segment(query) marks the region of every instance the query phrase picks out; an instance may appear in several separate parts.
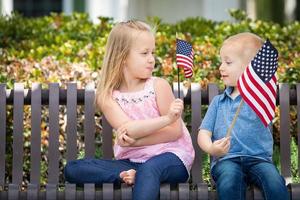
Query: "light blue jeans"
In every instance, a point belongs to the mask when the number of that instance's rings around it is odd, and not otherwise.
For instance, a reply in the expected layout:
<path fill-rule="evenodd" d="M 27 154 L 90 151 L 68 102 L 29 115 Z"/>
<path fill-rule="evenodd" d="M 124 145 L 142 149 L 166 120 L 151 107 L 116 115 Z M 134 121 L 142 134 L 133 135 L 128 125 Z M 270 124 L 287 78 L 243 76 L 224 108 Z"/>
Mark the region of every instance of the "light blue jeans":
<path fill-rule="evenodd" d="M 223 160 L 216 163 L 212 170 L 212 176 L 216 183 L 218 198 L 221 200 L 241 200 L 245 199 L 247 184 L 252 184 L 256 186 L 261 190 L 263 195 L 266 200 L 288 200 L 289 196 L 285 182 L 284 178 L 280 175 L 273 163 L 259 159 L 250 157 L 238 157 L 234 158 Z"/>
<path fill-rule="evenodd" d="M 120 172 L 131 169 L 135 169 L 136 171 L 135 184 L 133 188 L 133 199 L 137 200 L 141 200 L 145 199 L 150 200 L 158 198 L 160 189 L 160 183 L 169 183 L 173 184 L 185 182 L 187 181 L 189 175 L 183 163 L 175 154 L 167 152 L 151 158 L 144 163 L 135 163 L 128 160 L 115 160 L 93 159 L 86 159 L 76 160 L 68 162 L 65 168 L 65 178 L 68 182 L 82 185 L 85 183 L 94 183 L 99 186 L 103 183 L 111 183 L 120 184 L 121 180 L 119 176 Z"/>

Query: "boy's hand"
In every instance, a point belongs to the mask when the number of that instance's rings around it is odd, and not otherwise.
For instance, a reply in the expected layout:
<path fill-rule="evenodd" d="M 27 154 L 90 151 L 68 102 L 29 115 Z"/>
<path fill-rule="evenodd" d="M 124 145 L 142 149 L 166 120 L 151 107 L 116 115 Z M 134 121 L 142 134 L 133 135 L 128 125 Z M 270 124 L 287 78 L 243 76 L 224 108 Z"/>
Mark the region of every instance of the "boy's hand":
<path fill-rule="evenodd" d="M 118 144 L 123 147 L 128 147 L 130 146 L 136 142 L 136 140 L 128 136 L 127 131 L 125 127 L 121 126 L 121 127 L 117 129 L 116 134 L 117 132 L 116 136 L 117 144 Z"/>
<path fill-rule="evenodd" d="M 213 142 L 210 148 L 210 154 L 214 156 L 219 157 L 223 156 L 228 153 L 230 146 L 230 137 L 224 137 L 224 138 L 217 140 Z"/>
<path fill-rule="evenodd" d="M 171 123 L 175 122 L 178 118 L 180 118 L 184 107 L 183 105 L 183 101 L 180 99 L 175 99 L 171 104 L 168 112 L 167 115 L 171 122 Z"/>

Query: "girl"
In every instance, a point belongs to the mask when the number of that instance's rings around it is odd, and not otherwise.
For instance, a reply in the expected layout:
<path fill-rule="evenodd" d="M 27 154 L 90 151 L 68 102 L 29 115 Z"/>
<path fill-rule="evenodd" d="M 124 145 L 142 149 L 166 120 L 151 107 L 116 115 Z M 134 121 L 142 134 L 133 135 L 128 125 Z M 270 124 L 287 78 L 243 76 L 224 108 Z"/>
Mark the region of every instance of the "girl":
<path fill-rule="evenodd" d="M 161 182 L 170 183 L 177 183 L 187 181 L 194 156 L 194 151 L 189 133 L 180 117 L 183 109 L 183 102 L 179 99 L 175 100 L 171 88 L 167 82 L 160 78 L 151 77 L 155 62 L 154 54 L 155 46 L 155 36 L 148 25 L 139 21 L 130 21 L 117 24 L 112 30 L 109 35 L 99 84 L 97 89 L 96 102 L 105 117 L 116 131 L 116 141 L 114 147 L 115 160 L 87 159 L 72 161 L 67 164 L 65 170 L 66 181 L 79 184 L 90 183 L 100 184 L 105 183 L 119 183 L 123 181 L 130 185 L 134 183 L 133 194 L 133 199 L 158 199 Z"/>

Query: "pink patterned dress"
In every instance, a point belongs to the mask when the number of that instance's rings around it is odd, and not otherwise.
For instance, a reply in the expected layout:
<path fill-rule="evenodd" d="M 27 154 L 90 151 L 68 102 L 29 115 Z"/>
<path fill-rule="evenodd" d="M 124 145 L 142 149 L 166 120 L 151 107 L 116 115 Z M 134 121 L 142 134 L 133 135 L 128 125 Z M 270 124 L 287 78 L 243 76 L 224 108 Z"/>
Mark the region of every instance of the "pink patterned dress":
<path fill-rule="evenodd" d="M 139 147 L 122 147 L 116 144 L 114 146 L 114 154 L 116 159 L 128 159 L 133 162 L 137 162 L 141 163 L 146 161 L 152 157 L 166 152 L 171 152 L 178 156 L 185 166 L 189 172 L 191 168 L 195 155 L 190 135 L 185 125 L 182 120 L 182 137 L 175 141 L 171 142 Z M 131 119 L 136 120 L 140 120 L 154 118 L 159 117 L 160 115 L 158 107 L 156 100 L 156 96 L 154 88 L 155 77 L 150 77 L 146 82 L 143 90 L 140 91 L 127 93 L 116 90 L 113 93 L 113 98 L 120 106 L 123 110 Z"/>

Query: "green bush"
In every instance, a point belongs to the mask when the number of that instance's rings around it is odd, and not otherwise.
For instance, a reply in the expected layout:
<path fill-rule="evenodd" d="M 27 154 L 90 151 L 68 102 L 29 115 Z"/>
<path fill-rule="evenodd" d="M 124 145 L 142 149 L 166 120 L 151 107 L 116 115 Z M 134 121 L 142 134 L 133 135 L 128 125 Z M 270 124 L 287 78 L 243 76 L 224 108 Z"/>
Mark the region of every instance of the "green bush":
<path fill-rule="evenodd" d="M 49 16 L 27 19 L 16 13 L 9 17 L 0 15 L 0 82 L 6 82 L 9 88 L 13 87 L 13 82 L 24 82 L 30 88 L 32 82 L 40 82 L 46 87 L 48 82 L 58 82 L 63 83 L 74 81 L 78 83 L 79 89 L 89 82 L 96 82 L 98 71 L 101 67 L 105 49 L 105 45 L 109 32 L 114 25 L 113 19 L 100 17 L 100 23 L 94 24 L 89 21 L 87 14 L 75 13 L 69 16 L 54 13 Z M 194 76 L 189 80 L 185 80 L 182 72 L 179 79 L 187 85 L 191 82 L 197 82 L 204 87 L 210 82 L 218 83 L 222 87 L 218 70 L 220 64 L 219 49 L 222 43 L 228 36 L 245 31 L 256 33 L 265 39 L 269 38 L 277 48 L 280 54 L 278 73 L 279 82 L 284 82 L 292 84 L 299 82 L 300 78 L 300 25 L 298 21 L 283 25 L 259 20 L 252 20 L 242 11 L 232 9 L 230 13 L 235 22 L 222 21 L 218 22 L 200 18 L 189 18 L 174 24 L 163 23 L 158 17 L 149 18 L 147 22 L 157 27 L 156 36 L 156 66 L 154 74 L 167 79 L 170 83 L 177 80 L 177 70 L 175 60 L 176 46 L 176 37 L 187 40 L 193 44 L 195 55 Z M 296 136 L 296 113 L 291 111 L 292 125 L 291 131 L 293 136 Z M 277 112 L 274 127 L 275 140 L 278 137 L 279 126 L 278 121 L 279 117 Z M 44 134 L 42 144 L 47 146 L 47 130 L 43 130 Z M 25 140 L 29 140 L 30 134 L 25 134 Z M 42 169 L 45 173 L 47 168 L 43 163 Z M 295 159 L 297 154 L 293 154 L 293 164 Z M 295 166 L 293 175 L 297 174 Z M 29 127 L 25 127 L 25 131 L 29 131 Z M 208 175 L 208 167 L 204 174 Z M 61 140 L 65 140 L 63 134 Z M 41 183 L 45 183 L 44 177 Z"/>

